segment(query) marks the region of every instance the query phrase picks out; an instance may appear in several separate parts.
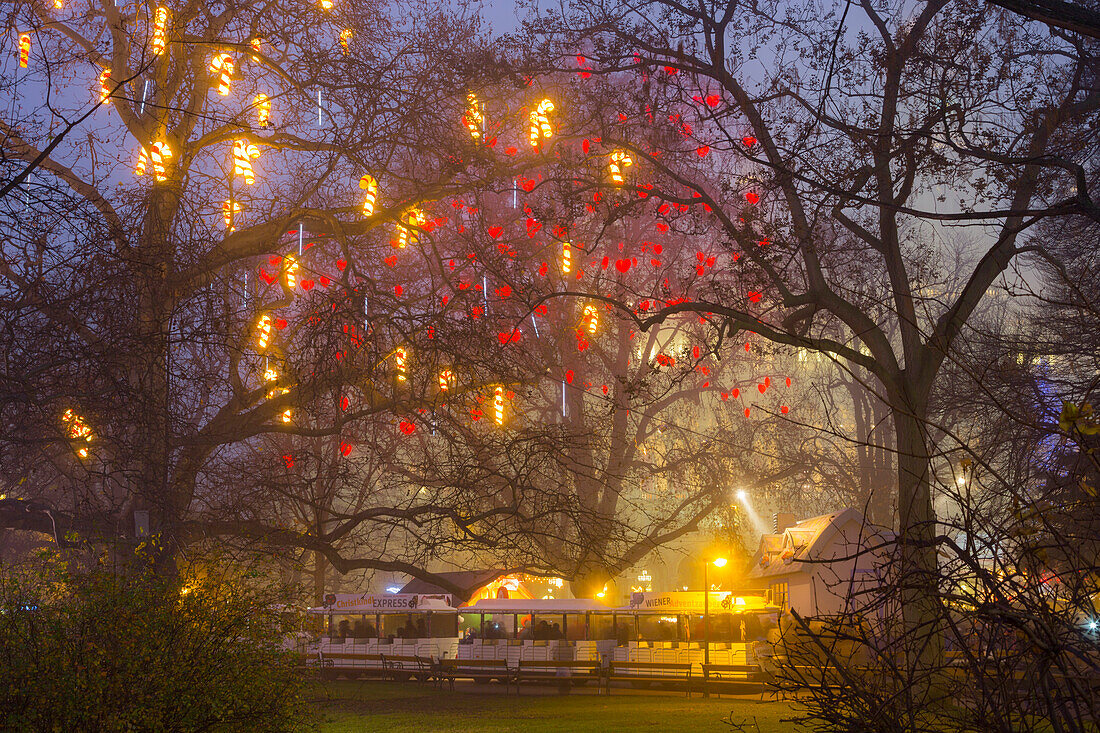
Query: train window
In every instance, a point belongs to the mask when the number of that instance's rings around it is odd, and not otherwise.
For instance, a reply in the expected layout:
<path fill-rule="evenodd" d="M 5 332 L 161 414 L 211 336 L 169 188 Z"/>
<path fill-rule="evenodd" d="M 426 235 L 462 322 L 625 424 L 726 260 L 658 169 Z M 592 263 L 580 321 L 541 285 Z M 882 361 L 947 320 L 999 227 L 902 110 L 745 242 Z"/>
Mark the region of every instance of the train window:
<path fill-rule="evenodd" d="M 449 613 L 431 613 L 429 616 L 429 631 L 428 636 L 432 638 L 452 638 L 457 636 L 457 614 Z"/>
<path fill-rule="evenodd" d="M 565 618 L 566 623 L 564 628 L 565 634 L 565 638 L 573 641 L 586 639 L 588 631 L 586 627 L 586 617 L 582 612 L 577 614 L 567 614 Z"/>
<path fill-rule="evenodd" d="M 588 638 L 592 640 L 603 640 L 616 638 L 612 615 L 605 613 L 590 613 L 589 620 Z M 570 621 L 570 635 L 572 635 L 572 621 Z"/>
<path fill-rule="evenodd" d="M 672 641 L 678 639 L 678 624 L 676 616 L 660 616 L 653 614 L 638 614 L 638 638 L 651 641 Z"/>

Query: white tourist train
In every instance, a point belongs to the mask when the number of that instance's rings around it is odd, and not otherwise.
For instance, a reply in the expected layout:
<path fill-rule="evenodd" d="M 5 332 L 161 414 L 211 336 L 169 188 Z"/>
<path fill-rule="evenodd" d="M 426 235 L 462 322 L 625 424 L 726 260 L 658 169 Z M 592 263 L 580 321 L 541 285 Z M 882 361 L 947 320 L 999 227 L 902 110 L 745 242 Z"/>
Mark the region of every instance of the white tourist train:
<path fill-rule="evenodd" d="M 589 599 L 483 599 L 470 606 L 453 607 L 447 595 L 381 594 L 330 596 L 327 606 L 309 610 L 325 618 L 323 636 L 311 650 L 311 663 L 319 664 L 324 674 L 350 676 L 386 674 L 400 678 L 433 676 L 445 663 L 449 672 L 481 682 L 506 679 L 520 668 L 539 670 L 538 662 L 548 663 L 542 671 L 571 666 L 574 676 L 581 667 L 618 667 L 622 677 L 651 677 L 663 669 L 694 677 L 703 676 L 703 665 L 752 668 L 760 654 L 770 654 L 769 632 L 777 626 L 780 609 L 767 604 L 762 596 L 712 591 L 704 604 L 703 592 L 633 593 L 630 604 L 616 609 Z"/>

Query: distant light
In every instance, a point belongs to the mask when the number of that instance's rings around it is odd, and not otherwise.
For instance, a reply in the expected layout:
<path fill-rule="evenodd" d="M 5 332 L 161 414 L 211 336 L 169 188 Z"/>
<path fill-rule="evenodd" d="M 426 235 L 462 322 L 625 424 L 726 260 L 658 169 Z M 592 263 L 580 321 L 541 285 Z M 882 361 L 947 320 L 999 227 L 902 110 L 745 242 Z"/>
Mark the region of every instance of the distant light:
<path fill-rule="evenodd" d="M 1090 631 L 1096 631 L 1098 626 L 1098 625 L 1097 621 L 1093 620 L 1088 622 L 1087 627 Z"/>
<path fill-rule="evenodd" d="M 713 560 L 713 563 L 716 567 L 721 568 L 725 566 L 728 562 L 726 558 L 721 557 Z"/>
<path fill-rule="evenodd" d="M 964 476 L 959 476 L 957 479 L 957 484 L 960 486 L 964 486 L 966 483 L 966 477 Z"/>
<path fill-rule="evenodd" d="M 736 498 L 741 501 L 745 501 L 747 498 L 747 492 L 742 489 L 736 492 Z"/>
<path fill-rule="evenodd" d="M 386 592 L 393 594 L 399 593 L 400 589 L 400 588 L 396 586 L 391 586 L 386 588 Z"/>

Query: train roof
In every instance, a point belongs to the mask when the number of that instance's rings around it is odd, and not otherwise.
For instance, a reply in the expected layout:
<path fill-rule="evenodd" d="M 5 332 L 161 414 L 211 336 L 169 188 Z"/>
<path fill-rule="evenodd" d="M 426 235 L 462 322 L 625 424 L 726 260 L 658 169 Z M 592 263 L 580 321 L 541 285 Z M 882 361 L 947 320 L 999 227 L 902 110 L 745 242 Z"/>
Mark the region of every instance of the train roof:
<path fill-rule="evenodd" d="M 459 612 L 474 613 L 580 613 L 594 611 L 611 612 L 611 608 L 597 601 L 590 599 L 481 599 L 471 606 L 461 608 Z"/>

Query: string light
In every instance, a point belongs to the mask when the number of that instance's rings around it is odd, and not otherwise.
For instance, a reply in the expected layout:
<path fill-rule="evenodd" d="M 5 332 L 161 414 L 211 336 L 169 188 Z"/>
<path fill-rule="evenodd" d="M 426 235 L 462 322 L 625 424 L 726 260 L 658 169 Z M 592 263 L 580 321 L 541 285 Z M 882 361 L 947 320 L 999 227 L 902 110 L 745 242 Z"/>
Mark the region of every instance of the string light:
<path fill-rule="evenodd" d="M 100 104 L 110 104 L 110 95 L 111 91 L 107 85 L 110 78 L 111 73 L 110 69 L 104 69 L 99 76 L 100 92 Z"/>
<path fill-rule="evenodd" d="M 495 386 L 494 391 L 493 405 L 494 413 L 494 421 L 498 426 L 502 426 L 504 421 L 504 390 L 503 386 Z"/>
<path fill-rule="evenodd" d="M 615 151 L 611 154 L 609 166 L 612 182 L 616 185 L 622 185 L 624 181 L 622 172 L 623 168 L 631 166 L 634 163 L 627 153 L 623 151 Z"/>
<path fill-rule="evenodd" d="M 28 68 L 29 57 L 31 46 L 31 36 L 27 33 L 22 33 L 19 37 L 19 64 L 20 68 Z"/>
<path fill-rule="evenodd" d="M 563 274 L 568 275 L 571 271 L 571 244 L 568 242 L 562 242 L 562 253 L 561 268 Z"/>
<path fill-rule="evenodd" d="M 156 55 L 162 55 L 166 46 L 166 28 L 168 17 L 168 10 L 164 7 L 159 7 L 155 10 L 153 36 L 151 43 L 151 51 Z"/>
<path fill-rule="evenodd" d="M 530 120 L 529 139 L 532 146 L 537 148 L 542 139 L 549 139 L 552 135 L 552 128 L 548 116 L 549 112 L 554 111 L 555 107 L 551 100 L 545 99 L 540 102 L 535 110 L 530 113 Z"/>
<path fill-rule="evenodd" d="M 289 255 L 284 258 L 284 270 L 286 286 L 293 291 L 297 286 L 298 280 L 297 276 L 299 269 L 299 264 L 293 255 Z"/>
<path fill-rule="evenodd" d="M 270 315 L 265 313 L 261 315 L 257 323 L 257 343 L 260 350 L 266 349 L 269 345 L 272 332 L 273 323 Z"/>
<path fill-rule="evenodd" d="M 233 152 L 234 160 L 234 175 L 242 175 L 248 185 L 253 185 L 255 181 L 255 176 L 251 160 L 260 156 L 260 152 L 258 148 L 246 140 L 237 140 L 234 144 Z"/>
<path fill-rule="evenodd" d="M 481 105 L 477 97 L 474 93 L 468 93 L 467 98 L 468 106 L 463 118 L 464 123 L 475 141 L 480 139 L 482 134 L 481 129 L 483 122 L 483 116 L 480 109 Z"/>
<path fill-rule="evenodd" d="M 257 118 L 258 126 L 262 128 L 268 126 L 270 118 L 271 106 L 271 102 L 267 94 L 261 93 L 255 96 L 254 101 L 254 105 L 257 111 Z"/>
<path fill-rule="evenodd" d="M 361 177 L 359 184 L 360 188 L 365 190 L 366 194 L 363 205 L 363 215 L 368 217 L 374 214 L 376 203 L 378 183 L 371 175 L 365 175 Z"/>
<path fill-rule="evenodd" d="M 222 96 L 228 96 L 230 92 L 231 77 L 235 70 L 235 64 L 233 58 L 227 53 L 221 53 L 212 58 L 209 69 L 211 73 L 219 74 L 218 94 Z"/>
<path fill-rule="evenodd" d="M 595 334 L 598 324 L 598 308 L 593 304 L 586 304 L 583 312 L 582 323 L 589 332 Z"/>
<path fill-rule="evenodd" d="M 234 219 L 236 214 L 242 210 L 238 202 L 228 199 L 223 202 L 223 218 L 227 231 L 231 232 L 235 231 Z"/>
<path fill-rule="evenodd" d="M 407 379 L 407 353 L 406 349 L 402 347 L 398 347 L 395 351 L 395 364 L 397 372 L 396 379 L 400 382 L 405 382 Z"/>
<path fill-rule="evenodd" d="M 406 216 L 407 224 L 403 225 L 399 225 L 398 248 L 404 249 L 409 244 L 417 244 L 419 240 L 419 229 L 426 221 L 425 215 L 419 209 L 412 209 L 408 211 Z"/>

